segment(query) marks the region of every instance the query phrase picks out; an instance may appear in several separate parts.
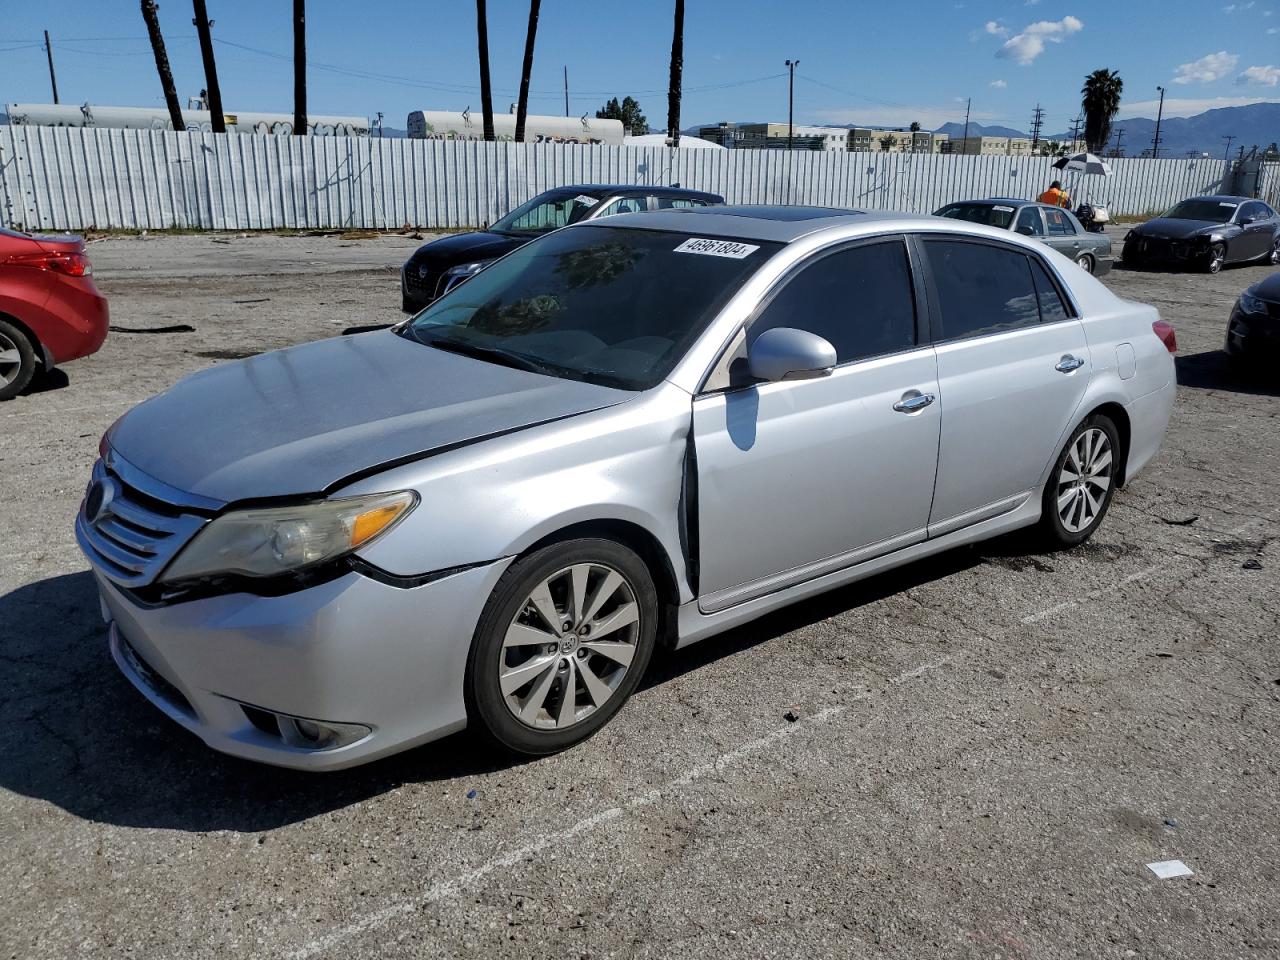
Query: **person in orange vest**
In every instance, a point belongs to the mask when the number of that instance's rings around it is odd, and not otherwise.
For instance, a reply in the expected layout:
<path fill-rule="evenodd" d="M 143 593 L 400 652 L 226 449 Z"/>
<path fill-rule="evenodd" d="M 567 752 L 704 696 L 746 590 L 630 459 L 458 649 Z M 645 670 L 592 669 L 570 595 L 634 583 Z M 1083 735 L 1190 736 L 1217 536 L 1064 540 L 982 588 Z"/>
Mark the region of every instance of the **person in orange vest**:
<path fill-rule="evenodd" d="M 1040 195 L 1039 202 L 1053 206 L 1066 207 L 1070 207 L 1070 198 L 1067 192 L 1063 189 L 1060 181 L 1056 180 L 1050 184 L 1048 189 Z"/>

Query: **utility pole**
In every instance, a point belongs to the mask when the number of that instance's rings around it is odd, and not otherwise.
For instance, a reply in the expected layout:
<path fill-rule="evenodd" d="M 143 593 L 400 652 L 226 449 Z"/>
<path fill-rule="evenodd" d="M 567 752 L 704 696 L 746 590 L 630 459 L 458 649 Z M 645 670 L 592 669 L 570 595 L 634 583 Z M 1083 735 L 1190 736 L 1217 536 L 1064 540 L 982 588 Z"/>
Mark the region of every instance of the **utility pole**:
<path fill-rule="evenodd" d="M 1123 127 L 1117 127 L 1116 134 L 1116 144 L 1114 150 L 1114 156 L 1118 158 L 1123 157 L 1122 146 L 1121 146 L 1125 130 Z"/>
<path fill-rule="evenodd" d="M 1162 119 L 1163 103 L 1165 95 L 1165 88 L 1162 86 L 1157 86 L 1160 95 L 1158 113 L 1154 137 L 1152 143 L 1152 158 L 1158 158 L 1160 141 L 1160 131 Z"/>
<path fill-rule="evenodd" d="M 305 17 L 305 0 L 293 0 L 293 41 L 294 93 L 294 127 L 293 132 L 295 136 L 306 136 L 308 127 L 307 112 L 306 67 Z"/>
<path fill-rule="evenodd" d="M 1223 135 L 1222 137 L 1226 142 L 1226 146 L 1224 152 L 1224 162 L 1229 161 L 1229 153 L 1231 144 L 1235 137 L 1234 135 Z"/>
<path fill-rule="evenodd" d="M 795 68 L 799 65 L 799 61 L 789 59 L 784 62 L 789 70 L 789 96 L 788 119 L 788 137 L 787 148 L 789 152 L 793 146 L 793 132 L 794 128 L 793 119 L 794 91 L 794 82 Z"/>
<path fill-rule="evenodd" d="M 565 116 L 569 117 L 569 91 L 567 69 L 567 63 L 564 67 L 564 86 Z"/>
<path fill-rule="evenodd" d="M 1031 150 L 1034 155 L 1038 147 L 1039 136 L 1043 123 L 1044 112 L 1041 106 L 1037 103 L 1033 113 L 1033 122 L 1031 126 L 1032 140 Z"/>
<path fill-rule="evenodd" d="M 52 89 L 53 101 L 55 105 L 60 103 L 57 89 L 51 45 L 48 31 L 45 29 L 44 34 L 45 45 L 48 59 L 48 64 Z"/>
<path fill-rule="evenodd" d="M 176 131 L 186 130 L 158 20 L 157 5 L 155 0 L 141 0 L 141 11 L 147 26 L 154 57 L 172 127 Z"/>
<path fill-rule="evenodd" d="M 210 30 L 212 25 L 208 18 L 205 0 L 193 0 L 195 16 L 193 22 L 197 30 L 206 77 L 207 97 L 206 108 L 211 112 L 211 127 L 213 133 L 226 133 L 225 121 L 216 70 L 216 66 Z"/>
<path fill-rule="evenodd" d="M 377 111 L 376 116 L 378 131 L 378 138 L 383 139 L 383 121 L 384 115 L 382 111 Z"/>
<path fill-rule="evenodd" d="M 969 134 L 970 119 L 971 97 L 966 100 L 966 111 L 964 129 L 964 134 L 962 140 L 962 150 L 967 151 L 967 142 Z"/>
<path fill-rule="evenodd" d="M 1082 115 L 1078 115 L 1072 121 L 1072 141 L 1070 150 L 1072 154 L 1078 152 L 1079 129 L 1083 119 Z"/>

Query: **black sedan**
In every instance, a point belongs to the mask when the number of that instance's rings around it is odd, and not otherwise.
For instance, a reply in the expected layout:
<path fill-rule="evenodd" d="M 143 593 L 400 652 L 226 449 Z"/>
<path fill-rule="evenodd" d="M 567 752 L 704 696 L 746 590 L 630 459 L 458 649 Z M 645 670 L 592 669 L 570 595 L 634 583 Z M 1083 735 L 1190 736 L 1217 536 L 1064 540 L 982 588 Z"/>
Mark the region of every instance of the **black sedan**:
<path fill-rule="evenodd" d="M 1202 196 L 1181 201 L 1163 216 L 1137 226 L 1125 236 L 1122 257 L 1126 266 L 1157 264 L 1204 269 L 1215 274 L 1228 264 L 1268 260 L 1272 263 L 1280 263 L 1280 216 L 1267 203 L 1246 197 L 1226 196 Z"/>
<path fill-rule="evenodd" d="M 686 208 L 722 204 L 725 198 L 715 194 L 674 187 L 635 185 L 578 185 L 556 188 L 542 193 L 516 208 L 483 231 L 451 235 L 423 245 L 410 258 L 401 269 L 402 311 L 412 314 L 429 304 L 453 286 L 473 275 L 498 258 L 544 234 L 568 224 L 621 214 L 651 210 Z"/>
<path fill-rule="evenodd" d="M 1274 274 L 1247 289 L 1239 298 L 1230 316 L 1224 348 L 1232 358 L 1240 360 L 1280 359 L 1280 272 Z"/>

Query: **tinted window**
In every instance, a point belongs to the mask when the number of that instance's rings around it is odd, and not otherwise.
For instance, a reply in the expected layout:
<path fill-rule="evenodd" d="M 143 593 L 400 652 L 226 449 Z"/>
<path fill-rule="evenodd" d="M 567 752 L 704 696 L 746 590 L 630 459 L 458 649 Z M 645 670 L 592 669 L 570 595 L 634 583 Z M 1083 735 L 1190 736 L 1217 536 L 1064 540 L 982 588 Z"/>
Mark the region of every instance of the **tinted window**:
<path fill-rule="evenodd" d="M 599 197 L 562 190 L 546 192 L 528 201 L 494 223 L 490 229 L 497 232 L 508 232 L 526 234 L 536 234 L 545 233 L 583 219 L 599 201 Z"/>
<path fill-rule="evenodd" d="M 640 197 L 625 197 L 614 200 L 598 212 L 593 214 L 593 219 L 599 219 L 610 216 L 630 213 L 643 212 L 646 208 L 645 199 Z"/>
<path fill-rule="evenodd" d="M 650 209 L 682 209 L 707 206 L 703 200 L 688 198 L 675 198 L 663 196 L 664 197 L 649 197 Z"/>
<path fill-rule="evenodd" d="M 1224 223 L 1229 221 L 1236 212 L 1238 204 L 1231 201 L 1220 201 L 1208 199 L 1189 199 L 1181 202 L 1171 209 L 1165 216 L 1169 218 L 1197 220 L 1214 223 Z"/>
<path fill-rule="evenodd" d="M 925 244 L 938 294 L 941 327 L 937 339 L 950 340 L 999 332 L 1036 324 L 1039 320 L 1036 295 L 1026 254 L 1007 248 L 975 243 L 935 240 L 926 240 Z"/>
<path fill-rule="evenodd" d="M 1043 236 L 1045 232 L 1039 208 L 1029 206 L 1021 209 L 1018 214 L 1015 226 L 1017 232 L 1032 236 Z"/>
<path fill-rule="evenodd" d="M 1259 202 L 1253 202 L 1244 205 L 1240 218 L 1250 217 L 1256 219 L 1266 219 L 1269 215 L 1269 209 L 1263 204 Z"/>
<path fill-rule="evenodd" d="M 1070 314 L 1058 291 L 1041 262 L 1033 256 L 1030 260 L 1041 320 L 1047 323 L 1068 319 Z"/>
<path fill-rule="evenodd" d="M 606 221 L 565 230 L 526 244 L 447 293 L 414 318 L 403 334 L 430 346 L 552 375 L 632 389 L 650 387 L 666 375 L 719 308 L 779 246 L 762 241 L 699 240 L 687 234 L 610 227 Z M 732 254 L 707 252 L 706 246 L 733 247 Z"/>
<path fill-rule="evenodd" d="M 792 327 L 807 330 L 827 339 L 835 347 L 839 363 L 895 352 L 915 346 L 915 309 L 912 282 L 905 246 L 900 240 L 856 247 L 830 254 L 805 267 L 774 297 L 750 327 L 749 341 L 771 327 Z"/>
<path fill-rule="evenodd" d="M 1010 205 L 983 203 L 956 203 L 940 209 L 936 215 L 948 218 L 983 224 L 1003 229 L 1008 227 L 1014 216 L 1014 207 Z"/>
<path fill-rule="evenodd" d="M 1076 230 L 1069 217 L 1064 211 L 1056 209 L 1047 209 L 1043 212 L 1048 223 L 1048 231 L 1050 235 L 1074 235 Z"/>

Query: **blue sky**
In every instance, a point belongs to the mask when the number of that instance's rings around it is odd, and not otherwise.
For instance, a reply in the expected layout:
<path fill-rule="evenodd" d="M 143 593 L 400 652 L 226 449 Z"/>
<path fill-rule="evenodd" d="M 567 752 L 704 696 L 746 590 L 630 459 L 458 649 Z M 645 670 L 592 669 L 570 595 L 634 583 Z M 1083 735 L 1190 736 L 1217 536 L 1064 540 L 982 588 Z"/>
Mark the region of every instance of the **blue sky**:
<path fill-rule="evenodd" d="M 1046 132 L 1062 131 L 1078 111 L 1078 90 L 1086 72 L 1101 67 L 1117 68 L 1126 82 L 1124 116 L 1153 115 L 1157 84 L 1167 86 L 1166 114 L 1186 116 L 1216 106 L 1280 98 L 1280 0 L 992 0 L 907 0 L 876 4 L 809 0 L 687 0 L 683 125 L 734 119 L 786 120 L 786 58 L 797 58 L 796 120 L 805 123 L 937 124 L 964 118 L 964 98 L 973 97 L 973 119 L 1026 129 L 1036 102 L 1046 107 Z M 308 4 L 309 100 L 311 112 L 370 116 L 381 109 L 389 126 L 403 127 L 410 109 L 479 109 L 474 7 L 468 0 L 311 0 Z M 163 105 L 137 0 L 60 0 L 51 4 L 11 3 L 0 25 L 0 102 L 50 102 L 41 30 L 50 29 L 63 103 Z M 635 95 L 654 126 L 665 125 L 671 0 L 543 0 L 530 112 L 563 113 L 562 68 L 568 64 L 572 112 L 594 111 L 609 96 Z M 225 109 L 291 112 L 290 0 L 208 0 Z M 489 26 L 495 109 L 504 111 L 516 97 L 527 13 L 526 2 L 489 0 Z M 188 0 L 162 0 L 160 14 L 181 99 L 196 93 L 204 83 Z"/>

